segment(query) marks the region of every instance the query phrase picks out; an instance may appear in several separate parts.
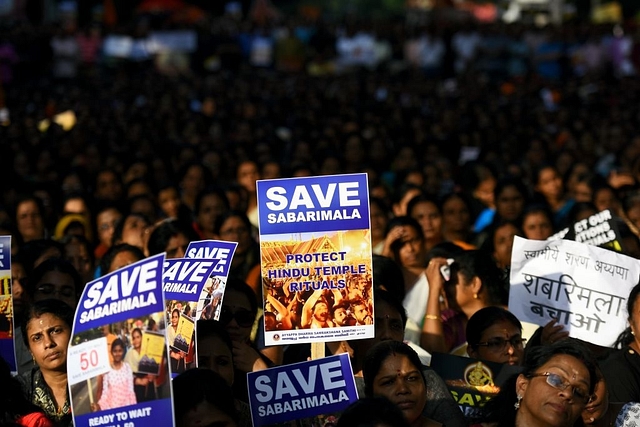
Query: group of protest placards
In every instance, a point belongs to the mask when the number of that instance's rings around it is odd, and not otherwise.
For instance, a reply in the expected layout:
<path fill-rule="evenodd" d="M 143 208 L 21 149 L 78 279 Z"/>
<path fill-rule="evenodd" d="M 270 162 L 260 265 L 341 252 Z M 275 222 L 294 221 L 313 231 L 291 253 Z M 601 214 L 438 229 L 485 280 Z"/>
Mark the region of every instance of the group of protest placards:
<path fill-rule="evenodd" d="M 173 418 L 171 380 L 161 381 L 162 377 L 172 378 L 197 365 L 195 334 L 198 319 L 218 319 L 236 243 L 210 240 L 191 242 L 183 259 L 165 259 L 165 254 L 154 255 L 88 282 L 78 303 L 67 360 L 68 378 L 75 426 L 117 426 L 164 425 Z M 372 264 L 367 174 L 347 174 L 330 176 L 264 180 L 257 183 L 265 337 L 265 345 L 285 345 L 293 343 L 317 343 L 374 338 Z M 520 320 L 544 326 L 552 317 L 565 326 L 572 336 L 600 345 L 611 346 L 616 335 L 627 326 L 623 312 L 630 289 L 639 281 L 640 263 L 635 259 L 594 246 L 567 240 L 530 241 L 516 236 L 513 246 L 509 308 Z M 248 374 L 250 404 L 254 426 L 268 425 L 341 411 L 358 398 L 348 355 L 342 354 Z M 95 408 L 99 381 L 112 371 L 109 334 L 116 334 L 130 341 L 136 328 L 141 335 L 141 344 L 131 367 L 134 374 L 150 379 L 149 386 L 156 388 L 151 396 L 124 406 Z M 448 382 L 461 408 L 470 415 L 497 391 L 499 367 L 449 355 L 437 355 L 431 364 Z M 10 236 L 0 236 L 0 354 L 15 368 L 10 277 Z M 588 239 L 605 244 L 616 240 L 615 228 L 609 225 L 610 214 L 604 212 L 590 222 L 579 223 L 571 234 L 567 231 L 562 237 Z M 350 314 L 338 321 L 330 314 L 342 307 Z"/>

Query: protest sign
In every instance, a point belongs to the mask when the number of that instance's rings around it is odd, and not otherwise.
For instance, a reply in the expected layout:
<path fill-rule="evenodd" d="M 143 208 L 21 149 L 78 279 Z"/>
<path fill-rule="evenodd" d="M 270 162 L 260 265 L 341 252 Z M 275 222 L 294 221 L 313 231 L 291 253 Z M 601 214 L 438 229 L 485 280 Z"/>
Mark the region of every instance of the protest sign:
<path fill-rule="evenodd" d="M 498 394 L 500 387 L 509 376 L 520 371 L 521 368 L 508 365 L 478 360 L 466 357 L 440 353 L 433 353 L 430 366 L 444 381 L 453 397 L 468 420 L 479 422 L 484 419 L 485 414 L 483 410 L 484 404 Z"/>
<path fill-rule="evenodd" d="M 265 426 L 342 411 L 358 399 L 357 391 L 350 361 L 347 353 L 310 361 L 275 367 L 270 369 L 248 373 L 247 378 L 253 427 Z"/>
<path fill-rule="evenodd" d="M 142 337 L 151 337 L 159 325 L 164 325 L 164 304 L 162 292 L 162 278 L 164 254 L 159 254 L 114 271 L 87 284 L 80 299 L 75 316 L 67 360 L 67 367 L 73 416 L 75 426 L 108 426 L 139 427 L 149 425 L 173 425 L 173 414 L 171 392 L 166 376 L 162 377 L 162 372 L 168 372 L 166 353 L 167 349 L 166 341 L 162 333 L 162 355 L 159 359 L 146 356 L 141 350 L 142 343 L 137 332 L 142 332 Z M 146 390 L 141 391 L 138 384 L 141 378 L 138 374 L 140 366 L 152 375 L 153 381 L 147 381 Z M 136 355 L 137 366 L 131 366 L 132 354 Z M 129 349 L 127 343 L 133 343 Z"/>
<path fill-rule="evenodd" d="M 328 176 L 267 180 L 257 181 L 257 190 L 265 320 L 265 345 L 337 341 L 352 339 L 370 338 L 374 336 L 373 315 L 372 260 L 367 177 L 366 173 Z"/>
<path fill-rule="evenodd" d="M 0 355 L 8 364 L 12 372 L 16 373 L 17 369 L 14 340 L 15 334 L 15 324 L 14 307 L 12 295 L 11 255 L 11 235 L 0 236 Z"/>
<path fill-rule="evenodd" d="M 622 241 L 615 221 L 611 214 L 610 210 L 604 210 L 589 217 L 576 222 L 569 227 L 567 227 L 550 237 L 548 240 L 558 240 L 562 239 L 569 240 L 573 240 L 582 243 L 611 249 L 617 252 L 623 252 Z"/>
<path fill-rule="evenodd" d="M 198 298 L 196 309 L 195 319 L 212 319 L 219 320 L 221 307 L 232 260 L 237 246 L 237 242 L 232 242 L 212 240 L 190 242 L 186 252 L 186 258 L 195 258 L 213 260 L 218 261 Z"/>
<path fill-rule="evenodd" d="M 509 310 L 521 320 L 543 326 L 554 318 L 569 331 L 570 336 L 602 346 L 611 346 L 619 333 L 625 329 L 628 315 L 624 310 L 631 288 L 637 284 L 640 276 L 640 261 L 602 248 L 566 240 L 538 241 L 527 240 L 516 236 L 513 244 L 510 280 Z"/>
<path fill-rule="evenodd" d="M 196 365 L 195 347 L 193 344 L 195 325 L 196 306 L 205 284 L 219 260 L 191 258 L 165 259 L 163 277 L 163 289 L 166 317 L 165 324 L 169 325 L 166 329 L 168 343 L 170 350 L 169 354 L 172 378 Z"/>

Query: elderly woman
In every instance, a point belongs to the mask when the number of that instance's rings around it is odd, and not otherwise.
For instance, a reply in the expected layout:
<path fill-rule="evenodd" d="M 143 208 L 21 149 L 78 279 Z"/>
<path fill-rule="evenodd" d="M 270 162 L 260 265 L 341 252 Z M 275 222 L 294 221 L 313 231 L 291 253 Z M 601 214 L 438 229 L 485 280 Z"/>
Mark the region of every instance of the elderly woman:
<path fill-rule="evenodd" d="M 37 366 L 20 376 L 23 390 L 28 400 L 43 410 L 46 415 L 59 426 L 72 426 L 72 416 L 68 391 L 67 370 L 67 350 L 71 334 L 74 310 L 67 304 L 57 299 L 48 299 L 35 302 L 25 314 L 22 325 L 24 341 L 32 355 Z"/>

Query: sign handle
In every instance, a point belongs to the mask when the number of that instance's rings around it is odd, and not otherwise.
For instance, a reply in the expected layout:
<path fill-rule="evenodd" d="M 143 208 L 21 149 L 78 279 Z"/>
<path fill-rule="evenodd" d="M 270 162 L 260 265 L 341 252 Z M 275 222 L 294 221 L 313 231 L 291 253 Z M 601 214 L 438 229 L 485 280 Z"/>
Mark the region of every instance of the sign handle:
<path fill-rule="evenodd" d="M 92 387 L 91 380 L 90 378 L 87 378 L 87 385 L 90 403 L 90 405 L 92 405 L 94 404 L 94 400 Z"/>
<path fill-rule="evenodd" d="M 323 342 L 312 342 L 311 345 L 311 359 L 314 360 L 318 359 L 326 357 L 325 356 L 325 343 Z"/>

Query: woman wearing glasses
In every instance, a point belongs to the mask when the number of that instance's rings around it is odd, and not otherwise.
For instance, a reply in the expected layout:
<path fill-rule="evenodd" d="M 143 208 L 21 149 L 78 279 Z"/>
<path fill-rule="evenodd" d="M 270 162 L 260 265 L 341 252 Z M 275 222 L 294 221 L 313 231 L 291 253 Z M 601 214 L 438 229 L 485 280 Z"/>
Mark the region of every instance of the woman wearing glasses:
<path fill-rule="evenodd" d="M 577 341 L 567 338 L 550 345 L 536 347 L 527 356 L 521 373 L 514 375 L 505 382 L 497 396 L 487 404 L 488 414 L 486 425 L 501 427 L 571 427 L 581 415 L 592 395 L 597 381 L 595 360 L 589 350 Z"/>
<path fill-rule="evenodd" d="M 519 320 L 510 312 L 502 307 L 490 306 L 481 309 L 471 316 L 466 326 L 467 352 L 470 357 L 496 363 L 506 363 L 510 365 L 520 365 L 523 359 L 525 339 L 522 338 L 522 326 Z"/>

